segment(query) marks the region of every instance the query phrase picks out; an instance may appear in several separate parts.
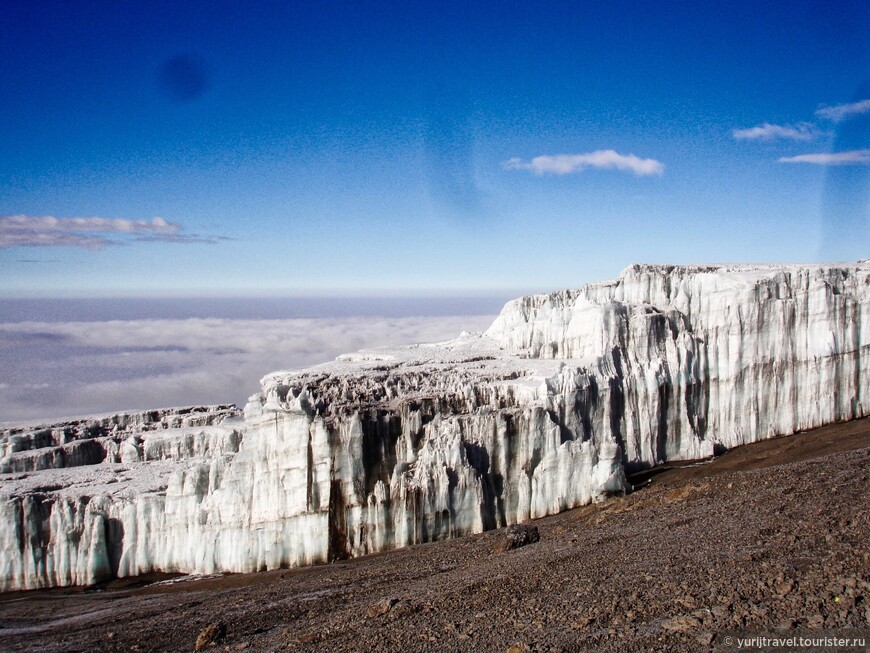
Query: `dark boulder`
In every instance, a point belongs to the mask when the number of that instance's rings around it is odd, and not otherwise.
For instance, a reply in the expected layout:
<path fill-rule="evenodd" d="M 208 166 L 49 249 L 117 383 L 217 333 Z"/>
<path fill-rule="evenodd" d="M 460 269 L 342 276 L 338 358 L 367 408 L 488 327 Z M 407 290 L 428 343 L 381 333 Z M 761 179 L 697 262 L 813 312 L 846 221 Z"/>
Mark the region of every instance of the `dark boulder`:
<path fill-rule="evenodd" d="M 539 541 L 540 538 L 538 529 L 536 526 L 524 524 L 515 524 L 506 529 L 504 538 L 500 541 L 496 547 L 497 552 L 503 552 L 519 548 Z"/>

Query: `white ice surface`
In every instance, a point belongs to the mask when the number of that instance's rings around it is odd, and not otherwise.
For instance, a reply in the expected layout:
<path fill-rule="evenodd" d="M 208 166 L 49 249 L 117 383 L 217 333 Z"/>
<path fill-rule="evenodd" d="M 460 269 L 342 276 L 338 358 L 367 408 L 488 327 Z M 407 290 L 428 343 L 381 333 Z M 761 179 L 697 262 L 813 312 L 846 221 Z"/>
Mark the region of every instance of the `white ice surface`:
<path fill-rule="evenodd" d="M 302 565 L 481 531 L 568 509 L 626 489 L 625 471 L 668 460 L 704 458 L 719 449 L 866 415 L 870 355 L 870 263 L 802 266 L 630 266 L 618 280 L 510 301 L 486 333 L 465 333 L 451 341 L 357 352 L 316 367 L 268 374 L 245 408 L 243 421 L 226 412 L 196 424 L 147 430 L 134 426 L 67 436 L 62 428 L 6 430 L 0 443 L 0 533 L 0 588 L 9 589 L 78 584 L 157 570 L 204 574 Z"/>

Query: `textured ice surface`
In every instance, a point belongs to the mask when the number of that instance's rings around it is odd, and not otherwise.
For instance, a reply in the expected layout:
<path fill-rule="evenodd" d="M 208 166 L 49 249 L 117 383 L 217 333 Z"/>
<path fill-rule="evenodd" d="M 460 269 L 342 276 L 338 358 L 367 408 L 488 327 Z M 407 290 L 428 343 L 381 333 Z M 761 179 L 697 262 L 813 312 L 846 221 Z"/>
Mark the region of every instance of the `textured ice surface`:
<path fill-rule="evenodd" d="M 630 266 L 618 280 L 509 302 L 486 333 L 464 333 L 453 341 L 359 352 L 313 368 L 269 374 L 245 408 L 243 421 L 228 406 L 199 411 L 192 417 L 169 409 L 153 420 L 129 415 L 64 426 L 11 428 L 0 436 L 0 588 L 9 589 L 81 584 L 156 570 L 196 573 L 255 570 L 314 563 L 495 528 L 568 509 L 626 489 L 625 471 L 668 460 L 700 458 L 736 445 L 865 415 L 870 371 L 870 262 L 824 266 Z"/>

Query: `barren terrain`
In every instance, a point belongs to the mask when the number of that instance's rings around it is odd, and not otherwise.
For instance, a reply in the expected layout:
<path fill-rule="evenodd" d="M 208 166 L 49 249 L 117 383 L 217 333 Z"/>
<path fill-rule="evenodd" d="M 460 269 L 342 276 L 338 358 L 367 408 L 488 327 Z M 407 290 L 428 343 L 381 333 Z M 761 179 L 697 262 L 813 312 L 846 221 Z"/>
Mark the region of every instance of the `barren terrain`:
<path fill-rule="evenodd" d="M 771 635 L 786 633 L 855 633 L 870 636 L 870 491 L 870 420 L 866 419 L 742 447 L 707 463 L 659 468 L 633 477 L 636 493 L 536 521 L 541 541 L 512 551 L 500 552 L 503 530 L 310 568 L 157 583 L 155 578 L 124 579 L 102 587 L 12 593 L 0 596 L 0 651 L 192 651 L 202 630 L 220 621 L 222 637 L 206 650 L 297 651 L 673 651 L 738 650 L 727 638 L 738 632 Z"/>

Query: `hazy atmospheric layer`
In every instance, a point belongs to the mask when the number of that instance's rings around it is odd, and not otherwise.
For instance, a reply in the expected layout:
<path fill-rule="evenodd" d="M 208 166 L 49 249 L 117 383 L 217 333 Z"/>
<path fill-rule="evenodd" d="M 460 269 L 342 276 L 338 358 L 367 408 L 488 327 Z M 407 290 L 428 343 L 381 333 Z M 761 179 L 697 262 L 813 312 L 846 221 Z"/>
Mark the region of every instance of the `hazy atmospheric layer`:
<path fill-rule="evenodd" d="M 463 329 L 485 329 L 505 299 L 489 298 L 407 298 L 212 300 L 0 300 L 0 422 L 56 418 L 113 411 L 220 402 L 243 403 L 251 390 L 251 382 L 277 366 L 300 367 L 331 359 L 342 352 L 394 343 L 438 340 L 451 337 Z"/>
<path fill-rule="evenodd" d="M 245 571 L 313 563 L 470 533 L 560 511 L 627 489 L 625 470 L 670 460 L 702 457 L 747 442 L 865 415 L 870 369 L 870 263 L 824 266 L 630 266 L 618 280 L 509 302 L 486 333 L 465 333 L 453 341 L 355 353 L 317 367 L 267 375 L 240 419 L 227 407 L 111 417 L 74 424 L 6 431 L 2 456 L 4 501 L 0 507 L 0 581 L 5 589 L 86 583 L 155 570 L 192 572 Z"/>

